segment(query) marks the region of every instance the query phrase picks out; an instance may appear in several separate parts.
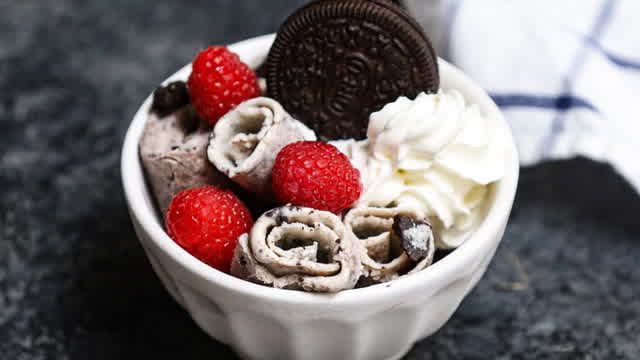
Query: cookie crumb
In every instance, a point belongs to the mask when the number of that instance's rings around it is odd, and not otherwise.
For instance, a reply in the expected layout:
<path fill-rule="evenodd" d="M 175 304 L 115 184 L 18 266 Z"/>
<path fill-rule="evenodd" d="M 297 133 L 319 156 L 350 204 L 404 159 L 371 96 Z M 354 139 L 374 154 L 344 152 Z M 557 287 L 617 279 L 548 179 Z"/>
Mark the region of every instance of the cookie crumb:
<path fill-rule="evenodd" d="M 395 215 L 392 230 L 393 234 L 401 240 L 401 245 L 407 254 L 413 261 L 417 262 L 427 257 L 429 252 L 429 246 L 430 240 L 433 236 L 432 228 L 430 224 L 425 221 L 413 220 L 412 218 L 402 215 Z"/>

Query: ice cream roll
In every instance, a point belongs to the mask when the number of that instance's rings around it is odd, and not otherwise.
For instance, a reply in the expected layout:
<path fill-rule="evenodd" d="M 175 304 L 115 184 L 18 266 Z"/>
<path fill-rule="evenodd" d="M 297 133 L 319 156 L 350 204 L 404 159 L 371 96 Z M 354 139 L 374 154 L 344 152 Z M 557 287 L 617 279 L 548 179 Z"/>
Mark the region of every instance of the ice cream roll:
<path fill-rule="evenodd" d="M 361 252 L 360 256 L 363 267 L 363 276 L 372 282 L 386 282 L 403 275 L 417 272 L 426 268 L 432 263 L 435 250 L 435 240 L 432 228 L 422 212 L 409 208 L 396 208 L 360 207 L 353 209 L 347 213 L 344 219 L 344 223 L 347 229 L 358 241 L 358 246 Z"/>
<path fill-rule="evenodd" d="M 299 141 L 311 141 L 316 139 L 314 132 L 301 123 L 290 116 L 277 101 L 263 96 L 246 101 L 220 119 L 212 132 L 207 153 L 210 161 L 215 167 L 244 188 L 255 193 L 264 198 L 271 198 L 271 172 L 276 156 L 282 148 L 291 143 Z"/>
<path fill-rule="evenodd" d="M 205 122 L 199 120 L 192 106 L 188 105 L 167 114 L 157 111 L 150 112 L 140 143 L 140 154 L 143 165 L 160 210 L 164 214 L 171 200 L 178 192 L 190 188 L 208 184 L 220 187 L 226 187 L 232 183 L 226 177 L 208 162 L 206 156 L 209 134 L 209 130 Z"/>
<path fill-rule="evenodd" d="M 329 212 L 297 207 L 282 207 L 268 211 L 256 221 L 250 233 L 240 237 L 231 268 L 231 273 L 240 278 L 276 288 L 303 290 L 313 292 L 336 292 L 354 287 L 361 274 L 360 250 L 353 235 L 344 226 L 340 218 Z"/>

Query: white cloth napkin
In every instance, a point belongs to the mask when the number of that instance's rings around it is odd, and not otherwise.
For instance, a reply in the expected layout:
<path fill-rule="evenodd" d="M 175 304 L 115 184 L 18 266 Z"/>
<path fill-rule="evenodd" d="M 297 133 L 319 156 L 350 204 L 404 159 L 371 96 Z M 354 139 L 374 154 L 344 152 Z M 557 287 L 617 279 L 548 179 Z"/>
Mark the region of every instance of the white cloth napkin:
<path fill-rule="evenodd" d="M 562 159 L 582 155 L 595 160 L 610 162 L 640 193 L 640 0 L 406 0 L 406 5 L 424 26 L 442 56 L 462 69 L 488 91 L 504 112 L 517 139 L 523 166 L 550 159 Z"/>

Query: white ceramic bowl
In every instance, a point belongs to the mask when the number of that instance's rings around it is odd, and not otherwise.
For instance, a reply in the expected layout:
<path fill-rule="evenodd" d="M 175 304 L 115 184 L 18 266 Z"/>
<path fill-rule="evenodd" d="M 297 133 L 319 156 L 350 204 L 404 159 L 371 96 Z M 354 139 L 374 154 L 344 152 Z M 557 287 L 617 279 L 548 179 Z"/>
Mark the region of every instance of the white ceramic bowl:
<path fill-rule="evenodd" d="M 503 235 L 515 195 L 519 170 L 516 150 L 511 133 L 498 108 L 484 91 L 450 64 L 440 61 L 442 88 L 456 88 L 470 101 L 479 105 L 483 112 L 501 119 L 501 131 L 506 134 L 509 144 L 506 177 L 494 186 L 486 219 L 472 236 L 460 248 L 422 272 L 387 283 L 333 294 L 317 294 L 269 288 L 241 280 L 218 271 L 197 260 L 173 242 L 165 232 L 153 204 L 152 196 L 146 184 L 138 152 L 138 145 L 152 100 L 150 95 L 136 114 L 127 133 L 122 154 L 122 179 L 131 217 L 137 234 L 155 271 L 169 292 L 203 330 L 219 341 L 229 345 L 242 357 L 254 359 L 389 359 L 402 357 L 415 342 L 432 334 L 443 326 L 484 273 Z M 258 66 L 264 59 L 275 36 L 268 35 L 233 44 L 230 48 L 252 67 Z M 191 70 L 187 65 L 166 81 L 186 80 Z"/>

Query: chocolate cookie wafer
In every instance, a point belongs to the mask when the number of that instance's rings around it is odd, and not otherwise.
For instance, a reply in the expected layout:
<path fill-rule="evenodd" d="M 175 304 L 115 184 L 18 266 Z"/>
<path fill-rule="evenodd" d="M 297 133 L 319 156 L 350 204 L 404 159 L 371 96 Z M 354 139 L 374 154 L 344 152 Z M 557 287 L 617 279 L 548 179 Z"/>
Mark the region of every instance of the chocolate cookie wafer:
<path fill-rule="evenodd" d="M 293 116 L 311 127 L 322 140 L 348 138 L 365 139 L 369 115 L 401 96 L 413 97 L 422 92 L 436 92 L 439 86 L 437 58 L 429 41 L 419 25 L 398 6 L 387 0 L 323 0 L 310 3 L 289 17 L 280 29 L 265 64 L 269 95 L 279 101 Z"/>
<path fill-rule="evenodd" d="M 402 0 L 382 0 L 384 1 L 392 3 L 397 6 L 404 9 L 404 4 Z M 372 0 L 371 0 L 369 1 L 374 1 Z"/>

